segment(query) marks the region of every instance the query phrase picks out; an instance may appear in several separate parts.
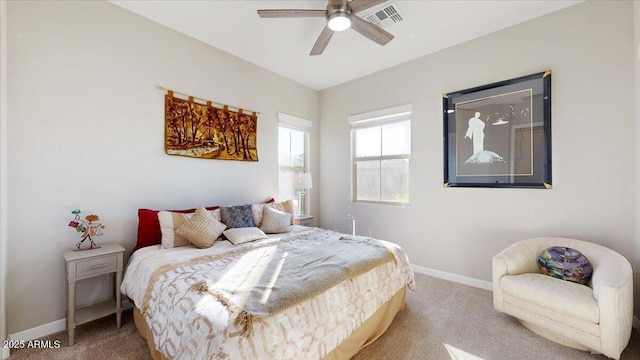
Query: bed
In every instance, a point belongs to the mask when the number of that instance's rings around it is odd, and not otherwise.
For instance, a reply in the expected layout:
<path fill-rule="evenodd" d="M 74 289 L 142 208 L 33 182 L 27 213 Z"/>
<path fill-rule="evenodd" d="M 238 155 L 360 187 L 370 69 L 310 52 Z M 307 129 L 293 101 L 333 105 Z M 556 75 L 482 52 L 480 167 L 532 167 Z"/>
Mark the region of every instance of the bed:
<path fill-rule="evenodd" d="M 383 334 L 399 311 L 404 308 L 406 288 L 414 288 L 413 272 L 406 253 L 395 243 L 314 228 L 292 225 L 287 233 L 271 234 L 265 238 L 235 245 L 226 240 L 218 240 L 210 247 L 202 249 L 191 246 L 165 248 L 161 245 L 142 247 L 131 255 L 121 288 L 122 293 L 134 303 L 134 321 L 140 333 L 147 341 L 152 357 L 157 360 L 166 359 L 348 359 Z M 329 281 L 318 275 L 332 272 L 336 266 L 324 267 L 323 263 L 334 263 L 334 254 L 345 259 L 365 259 L 356 264 L 342 269 Z M 316 257 L 295 262 L 299 253 L 310 253 Z M 380 255 L 378 261 L 373 263 L 366 259 L 369 251 Z M 268 311 L 255 308 L 264 304 L 275 303 Z M 262 291 L 253 297 L 256 287 Z"/>

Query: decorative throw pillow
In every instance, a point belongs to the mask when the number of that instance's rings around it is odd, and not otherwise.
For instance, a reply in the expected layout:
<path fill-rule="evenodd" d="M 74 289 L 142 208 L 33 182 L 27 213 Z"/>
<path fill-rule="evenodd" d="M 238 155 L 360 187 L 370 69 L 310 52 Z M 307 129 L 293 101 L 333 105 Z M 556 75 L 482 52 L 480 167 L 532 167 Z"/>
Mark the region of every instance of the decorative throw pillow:
<path fill-rule="evenodd" d="M 264 207 L 262 220 L 260 228 L 263 231 L 268 234 L 271 233 L 281 233 L 288 232 L 291 224 L 292 215 L 286 212 L 277 210 L 270 207 Z"/>
<path fill-rule="evenodd" d="M 293 215 L 294 213 L 294 208 L 293 201 L 290 199 L 279 203 L 282 205 L 283 209 L 283 211 Z"/>
<path fill-rule="evenodd" d="M 257 240 L 267 238 L 266 234 L 261 230 L 255 227 L 245 227 L 239 228 L 228 229 L 223 232 L 224 236 L 233 244 L 236 245 Z"/>
<path fill-rule="evenodd" d="M 182 225 L 176 229 L 176 234 L 184 238 L 199 248 L 208 248 L 217 240 L 226 228 L 226 225 L 215 219 L 214 216 L 207 211 L 204 206 L 200 206 L 193 215 Z"/>
<path fill-rule="evenodd" d="M 252 209 L 254 221 L 254 226 L 256 227 L 260 227 L 262 222 L 263 212 L 265 207 L 269 207 L 277 210 L 284 211 L 284 207 L 283 207 L 282 203 L 281 203 L 271 202 L 273 203 L 261 204 L 252 204 Z"/>
<path fill-rule="evenodd" d="M 138 209 L 138 222 L 137 241 L 136 245 L 132 251 L 132 253 L 143 247 L 159 244 L 161 244 L 162 235 L 158 217 L 159 210 L 145 209 Z M 185 213 L 193 213 L 197 210 L 195 209 L 179 210 L 168 210 L 172 212 Z M 218 209 L 218 206 L 214 206 L 210 207 L 207 207 L 207 210 L 213 210 Z"/>
<path fill-rule="evenodd" d="M 251 227 L 255 227 L 254 221 L 252 207 L 251 203 L 246 205 L 242 205 L 227 207 L 221 207 L 220 209 L 221 219 L 224 224 L 226 224 L 229 229 L 234 228 Z"/>
<path fill-rule="evenodd" d="M 161 211 L 157 214 L 159 222 L 160 230 L 162 235 L 161 242 L 163 248 L 169 248 L 189 245 L 189 241 L 176 233 L 176 229 L 178 228 L 188 221 L 193 215 L 192 213 L 183 213 L 168 211 Z M 219 208 L 214 210 L 209 210 L 209 213 L 220 222 L 220 212 Z"/>
<path fill-rule="evenodd" d="M 538 258 L 538 265 L 542 273 L 560 279 L 587 285 L 592 275 L 592 267 L 588 259 L 580 251 L 566 247 L 555 246 L 542 251 Z"/>

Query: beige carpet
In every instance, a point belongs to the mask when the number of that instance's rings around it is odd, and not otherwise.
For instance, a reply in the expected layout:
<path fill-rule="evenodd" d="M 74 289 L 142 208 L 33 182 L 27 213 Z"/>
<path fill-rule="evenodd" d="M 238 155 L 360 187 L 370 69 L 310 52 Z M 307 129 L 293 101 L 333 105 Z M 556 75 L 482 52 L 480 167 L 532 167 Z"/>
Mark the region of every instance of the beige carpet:
<path fill-rule="evenodd" d="M 514 318 L 494 310 L 493 305 L 492 292 L 422 275 L 416 274 L 417 291 L 407 291 L 407 310 L 400 312 L 388 330 L 382 337 L 355 356 L 353 360 L 388 359 L 406 359 L 505 360 L 537 360 L 541 359 L 604 360 L 609 358 L 602 355 L 596 355 L 562 346 L 541 337 L 525 328 Z M 634 330 L 629 344 L 620 359 L 636 360 L 640 359 L 640 336 Z"/>
<path fill-rule="evenodd" d="M 400 312 L 385 335 L 359 353 L 353 360 L 411 359 L 464 360 L 508 360 L 569 359 L 606 360 L 606 356 L 594 355 L 565 347 L 547 340 L 527 330 L 511 317 L 497 312 L 493 309 L 491 292 L 421 275 L 416 273 L 417 291 L 407 291 L 407 310 Z M 136 331 L 130 310 L 123 313 L 123 325 L 121 329 L 116 329 L 114 316 L 80 326 L 76 331 L 76 346 L 67 347 L 66 331 L 48 336 L 44 340 L 60 340 L 62 346 L 58 349 L 25 349 L 14 351 L 9 359 L 128 359 L 145 360 L 150 358 L 146 343 Z M 640 336 L 634 331 L 629 345 L 622 355 L 622 359 L 640 359 Z"/>

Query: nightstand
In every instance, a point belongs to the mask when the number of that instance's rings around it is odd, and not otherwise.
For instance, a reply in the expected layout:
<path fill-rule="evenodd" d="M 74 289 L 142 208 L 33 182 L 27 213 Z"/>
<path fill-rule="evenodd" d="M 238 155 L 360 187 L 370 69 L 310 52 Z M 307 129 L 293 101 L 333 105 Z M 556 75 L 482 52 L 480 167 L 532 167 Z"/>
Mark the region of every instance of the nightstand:
<path fill-rule="evenodd" d="M 80 251 L 64 251 L 63 254 L 66 264 L 67 290 L 67 326 L 69 342 L 69 347 L 74 345 L 76 326 L 115 313 L 117 318 L 117 327 L 121 328 L 121 296 L 120 287 L 122 279 L 123 265 L 123 254 L 125 249 L 120 245 L 112 243 L 99 244 L 100 248 Z M 96 304 L 76 309 L 76 281 L 87 279 L 105 274 L 115 274 L 115 298 Z"/>
<path fill-rule="evenodd" d="M 314 217 L 310 215 L 295 215 L 293 219 L 293 224 L 312 227 L 313 223 Z"/>

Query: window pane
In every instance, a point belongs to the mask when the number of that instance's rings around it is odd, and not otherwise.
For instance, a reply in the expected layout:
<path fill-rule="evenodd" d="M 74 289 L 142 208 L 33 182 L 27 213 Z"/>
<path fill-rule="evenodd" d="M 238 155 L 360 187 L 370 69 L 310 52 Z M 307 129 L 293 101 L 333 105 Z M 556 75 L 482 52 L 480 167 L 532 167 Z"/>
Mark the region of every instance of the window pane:
<path fill-rule="evenodd" d="M 381 130 L 382 136 L 382 155 L 386 155 L 409 154 L 411 150 L 411 136 L 410 121 L 404 121 L 400 122 L 383 125 Z"/>
<path fill-rule="evenodd" d="M 305 167 L 305 133 L 301 131 L 294 130 L 290 130 L 291 136 L 291 166 L 300 167 Z"/>
<path fill-rule="evenodd" d="M 370 127 L 372 128 L 355 129 L 355 146 L 356 144 L 355 155 L 357 157 L 376 156 L 380 156 L 381 152 L 381 130 L 380 126 Z"/>
<path fill-rule="evenodd" d="M 284 201 L 290 199 L 294 200 L 294 206 L 297 201 L 297 195 L 300 190 L 294 190 L 292 185 L 293 175 L 297 173 L 301 173 L 304 171 L 296 170 L 280 170 L 279 175 L 279 201 Z"/>
<path fill-rule="evenodd" d="M 380 163 L 379 159 L 374 161 L 358 161 L 356 166 L 357 180 L 357 200 L 380 201 Z"/>
<path fill-rule="evenodd" d="M 295 190 L 292 185 L 293 175 L 297 173 L 302 173 L 305 171 L 295 170 L 297 171 L 289 170 L 280 170 L 279 175 L 279 196 L 278 200 L 283 201 L 291 199 L 293 202 L 295 214 L 299 212 L 298 201 L 299 199 L 298 194 L 302 190 Z M 307 202 L 306 207 L 308 207 L 308 198 L 306 202 Z M 304 212 L 309 211 L 306 208 Z"/>
<path fill-rule="evenodd" d="M 278 158 L 279 166 L 291 166 L 291 130 L 283 127 L 279 127 L 278 138 Z"/>
<path fill-rule="evenodd" d="M 395 159 L 391 160 L 381 160 L 381 166 L 382 174 L 381 178 L 382 184 L 381 197 L 382 201 L 397 202 L 402 202 L 404 203 L 409 201 L 409 188 L 408 183 L 409 163 L 409 159 Z"/>
<path fill-rule="evenodd" d="M 295 212 L 298 213 L 298 193 L 302 190 L 293 190 L 293 175 L 296 173 L 304 173 L 306 170 L 306 142 L 308 139 L 308 132 L 278 126 L 278 160 L 280 169 L 279 174 L 279 187 L 278 196 L 281 201 L 293 199 Z M 290 167 L 301 168 L 294 170 L 289 169 Z M 303 202 L 303 207 L 308 207 L 308 200 L 306 206 Z M 306 208 L 303 212 L 309 211 Z"/>

